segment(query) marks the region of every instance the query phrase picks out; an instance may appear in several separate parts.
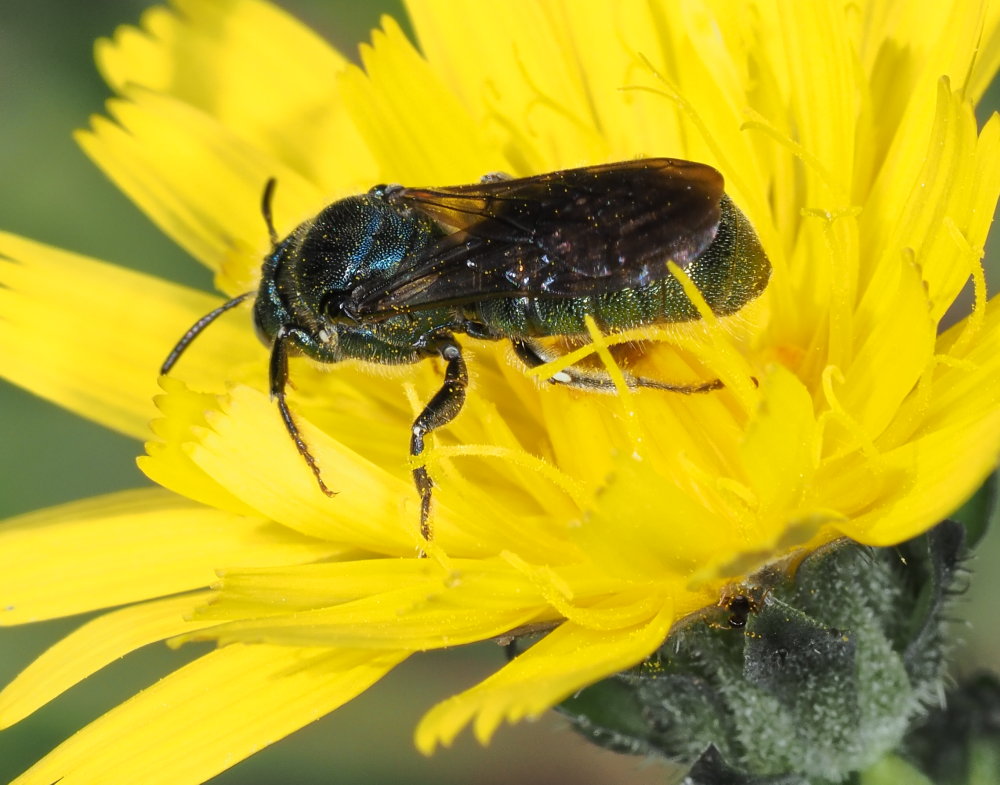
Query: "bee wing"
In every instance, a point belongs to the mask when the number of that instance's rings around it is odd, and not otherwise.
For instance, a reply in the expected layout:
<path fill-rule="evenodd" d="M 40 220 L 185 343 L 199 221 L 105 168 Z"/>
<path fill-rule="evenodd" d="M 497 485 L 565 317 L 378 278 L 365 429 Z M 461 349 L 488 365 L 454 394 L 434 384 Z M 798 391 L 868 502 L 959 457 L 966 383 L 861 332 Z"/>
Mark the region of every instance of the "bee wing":
<path fill-rule="evenodd" d="M 353 307 L 357 314 L 372 316 L 499 297 L 576 297 L 646 285 L 668 276 L 667 260 L 684 267 L 699 256 L 714 239 L 719 220 L 724 178 L 708 165 L 670 159 L 648 159 L 548 173 L 531 177 L 433 189 L 403 188 L 388 191 L 387 198 L 399 205 L 426 214 L 449 233 L 423 253 L 405 262 L 391 278 L 352 293 Z"/>

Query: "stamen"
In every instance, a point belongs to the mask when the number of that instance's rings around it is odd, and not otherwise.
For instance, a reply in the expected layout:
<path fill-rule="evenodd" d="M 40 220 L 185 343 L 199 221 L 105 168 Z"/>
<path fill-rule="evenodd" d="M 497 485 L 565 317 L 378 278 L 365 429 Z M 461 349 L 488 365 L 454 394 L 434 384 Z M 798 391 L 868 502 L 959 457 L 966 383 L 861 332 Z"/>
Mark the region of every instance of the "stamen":
<path fill-rule="evenodd" d="M 745 121 L 741 126 L 741 130 L 757 130 L 785 147 L 815 173 L 826 187 L 834 198 L 835 203 L 846 206 L 850 204 L 849 192 L 822 163 L 818 158 L 809 152 L 799 143 L 767 121 L 763 116 L 751 109 L 747 109 L 747 115 L 753 119 Z"/>
<path fill-rule="evenodd" d="M 944 225 L 949 234 L 959 247 L 961 256 L 968 260 L 973 284 L 974 299 L 972 309 L 965 321 L 961 332 L 948 352 L 955 355 L 963 353 L 982 327 L 985 316 L 985 306 L 988 298 L 985 272 L 982 262 L 984 251 L 971 245 L 964 233 L 951 217 L 945 216 Z"/>
<path fill-rule="evenodd" d="M 590 106 L 591 116 L 589 120 L 578 116 L 564 104 L 541 89 L 535 80 L 534 76 L 525 64 L 515 44 L 514 52 L 516 65 L 523 79 L 535 95 L 535 99 L 526 107 L 525 121 L 530 128 L 530 114 L 534 107 L 542 107 L 550 109 L 558 116 L 568 121 L 581 133 L 591 137 L 591 141 L 603 147 L 605 136 L 600 126 L 599 120 L 592 104 Z"/>
<path fill-rule="evenodd" d="M 546 155 L 537 149 L 537 138 L 528 134 L 524 124 L 516 123 L 508 116 L 506 107 L 500 95 L 496 94 L 494 84 L 490 83 L 486 86 L 493 89 L 484 92 L 485 111 L 486 117 L 496 123 L 510 141 L 509 149 L 513 152 L 506 157 L 512 165 L 503 170 L 513 173 L 545 171 L 547 162 Z"/>
<path fill-rule="evenodd" d="M 760 504 L 759 498 L 749 486 L 731 477 L 717 477 L 714 483 L 720 498 L 730 510 L 738 509 L 741 514 L 732 517 L 745 518 L 758 509 Z M 731 503 L 736 501 L 737 505 Z"/>
<path fill-rule="evenodd" d="M 589 607 L 567 603 L 558 604 L 558 599 L 552 599 L 552 604 L 566 619 L 587 629 L 598 631 L 613 631 L 641 624 L 651 619 L 666 606 L 671 604 L 669 598 L 652 593 L 646 588 L 631 591 L 635 598 L 632 602 L 605 607 Z M 620 602 L 623 595 L 618 595 L 615 599 Z"/>
<path fill-rule="evenodd" d="M 780 238 L 771 221 L 764 225 L 761 218 L 772 215 L 765 191 L 743 176 L 744 167 L 736 164 L 728 153 L 726 145 L 720 143 L 709 125 L 684 96 L 677 86 L 659 71 L 644 54 L 639 53 L 638 57 L 653 76 L 663 85 L 662 89 L 641 85 L 622 86 L 621 91 L 645 92 L 662 97 L 675 104 L 696 129 L 701 139 L 711 151 L 713 159 L 725 174 L 730 185 L 727 189 L 728 193 L 738 192 L 749 213 L 757 219 L 755 228 L 766 248 L 776 248 L 780 246 Z"/>
<path fill-rule="evenodd" d="M 851 276 L 858 270 L 856 265 L 839 261 L 838 256 L 854 259 L 857 255 L 857 223 L 849 224 L 841 219 L 857 217 L 861 211 L 859 207 L 850 206 L 834 209 L 803 208 L 801 212 L 803 217 L 820 219 L 827 253 L 827 265 L 831 283 L 829 300 L 829 342 L 827 362 L 838 367 L 848 367 L 853 359 L 854 333 L 854 312 L 853 305 L 856 299 L 857 280 Z"/>
<path fill-rule="evenodd" d="M 689 343 L 692 351 L 696 353 L 733 394 L 748 416 L 753 409 L 756 399 L 756 384 L 748 370 L 746 360 L 732 342 L 731 338 L 705 300 L 701 292 L 684 270 L 671 260 L 667 260 L 667 267 L 681 285 L 685 293 L 700 315 L 708 341 L 708 345 L 694 341 L 694 336 L 678 336 L 677 342 L 682 345 Z"/>
<path fill-rule="evenodd" d="M 591 355 L 597 350 L 593 344 L 588 344 L 579 348 L 557 356 L 538 366 L 523 369 L 523 373 L 527 376 L 531 376 L 546 380 L 550 379 L 556 376 L 567 368 L 578 363 Z"/>
<path fill-rule="evenodd" d="M 414 547 L 420 559 L 427 560 L 441 568 L 444 572 L 447 580 L 456 574 L 456 570 L 450 558 L 435 537 L 428 540 L 421 536 L 418 529 L 414 529 Z M 440 521 L 441 509 L 438 507 L 436 520 Z"/>
<path fill-rule="evenodd" d="M 697 497 L 703 506 L 717 513 L 720 518 L 734 522 L 734 534 L 752 537 L 757 530 L 758 520 L 759 498 L 752 488 L 732 477 L 713 474 L 706 466 L 691 459 L 687 454 L 682 453 L 677 457 L 684 475 L 691 477 L 693 489 Z"/>
<path fill-rule="evenodd" d="M 411 411 L 411 419 L 416 417 L 422 410 L 424 405 L 421 402 L 415 386 L 412 382 L 407 381 L 402 384 L 403 391 Z"/>
<path fill-rule="evenodd" d="M 508 463 L 512 463 L 547 480 L 564 494 L 580 509 L 584 509 L 588 497 L 585 485 L 559 469 L 550 462 L 522 450 L 487 444 L 463 444 L 426 448 L 422 454 L 411 461 L 412 466 L 423 465 L 435 465 L 443 459 L 454 457 L 496 458 Z"/>
<path fill-rule="evenodd" d="M 603 335 L 601 343 L 608 347 L 629 343 L 643 344 L 649 342 L 657 342 L 669 344 L 677 344 L 679 338 L 686 328 L 673 324 L 651 324 Z M 589 342 L 582 346 L 565 353 L 561 353 L 541 365 L 521 370 L 524 375 L 547 380 L 554 377 L 568 368 L 597 353 L 599 345 Z M 726 325 L 737 325 L 743 312 L 727 317 Z"/>
<path fill-rule="evenodd" d="M 935 376 L 939 367 L 951 368 L 970 373 L 975 373 L 979 367 L 975 362 L 945 354 L 935 354 L 930 358 L 913 391 L 902 403 L 894 418 L 879 437 L 879 441 L 889 449 L 912 438 L 914 432 L 924 421 L 930 408 L 935 386 Z"/>
<path fill-rule="evenodd" d="M 827 365 L 822 372 L 822 387 L 825 399 L 829 408 L 820 414 L 818 421 L 820 433 L 824 435 L 826 423 L 830 421 L 837 422 L 855 439 L 855 443 L 846 445 L 839 451 L 827 457 L 826 460 L 834 460 L 848 455 L 859 448 L 868 460 L 872 462 L 874 471 L 878 472 L 877 466 L 880 462 L 881 453 L 856 419 L 851 416 L 842 405 L 833 389 L 834 378 L 842 384 L 845 380 L 839 368 L 833 365 Z M 818 442 L 818 449 L 822 450 L 822 437 Z"/>
<path fill-rule="evenodd" d="M 553 607 L 562 617 L 585 628 L 600 631 L 611 631 L 644 623 L 670 604 L 668 598 L 651 594 L 647 587 L 635 588 L 635 601 L 627 604 L 621 603 L 622 595 L 616 596 L 614 605 L 599 606 L 587 606 L 574 601 L 574 592 L 570 583 L 557 570 L 548 566 L 530 564 L 511 552 L 503 552 L 500 557 L 515 569 L 525 575 L 538 590 L 545 601 Z"/>
<path fill-rule="evenodd" d="M 587 314 L 584 319 L 592 344 L 614 385 L 617 393 L 616 399 L 622 410 L 627 436 L 634 452 L 638 452 L 642 439 L 639 432 L 636 414 L 633 404 L 633 392 L 628 386 L 621 368 L 610 353 L 604 336 L 599 329 L 591 315 Z"/>
<path fill-rule="evenodd" d="M 597 326 L 592 316 L 588 313 L 585 317 L 585 322 L 593 347 L 593 351 L 597 353 L 620 396 L 631 396 L 632 392 L 627 383 L 620 367 L 611 354 L 604 335 Z"/>

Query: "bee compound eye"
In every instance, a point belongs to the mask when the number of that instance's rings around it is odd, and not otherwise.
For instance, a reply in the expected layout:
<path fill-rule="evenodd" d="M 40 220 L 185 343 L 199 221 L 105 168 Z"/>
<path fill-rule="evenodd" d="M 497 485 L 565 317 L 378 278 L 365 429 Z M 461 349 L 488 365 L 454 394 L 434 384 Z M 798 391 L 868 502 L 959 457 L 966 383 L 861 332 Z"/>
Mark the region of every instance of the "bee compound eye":
<path fill-rule="evenodd" d="M 389 197 L 399 191 L 403 190 L 403 186 L 396 184 L 379 183 L 368 190 L 369 195 L 384 198 Z"/>
<path fill-rule="evenodd" d="M 495 171 L 484 174 L 480 179 L 480 182 L 485 184 L 505 182 L 514 179 L 513 175 L 502 171 Z"/>
<path fill-rule="evenodd" d="M 381 183 L 370 188 L 368 192 L 370 196 L 372 196 L 384 199 L 390 199 L 396 194 L 404 190 L 404 186 L 397 184 L 391 184 Z"/>

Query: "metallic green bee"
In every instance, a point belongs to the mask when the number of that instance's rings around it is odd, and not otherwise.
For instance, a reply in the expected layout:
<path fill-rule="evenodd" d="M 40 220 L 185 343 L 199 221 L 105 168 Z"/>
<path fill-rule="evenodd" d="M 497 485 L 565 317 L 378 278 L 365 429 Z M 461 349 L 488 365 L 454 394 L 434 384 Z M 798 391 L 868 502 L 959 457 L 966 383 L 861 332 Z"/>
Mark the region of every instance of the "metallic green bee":
<path fill-rule="evenodd" d="M 520 178 L 492 175 L 475 184 L 439 188 L 373 187 L 368 193 L 338 200 L 279 242 L 270 213 L 274 180 L 265 189 L 263 209 L 273 248 L 265 259 L 253 311 L 258 336 L 271 350 L 269 387 L 288 432 L 325 493 L 331 495 L 285 401 L 289 354 L 303 354 L 323 364 L 356 359 L 378 364 L 405 364 L 440 356 L 446 365 L 443 385 L 414 421 L 410 437 L 410 456 L 421 454 L 426 434 L 453 420 L 464 404 L 468 375 L 457 333 L 484 340 L 509 340 L 519 358 L 531 368 L 551 359 L 538 338 L 587 335 L 585 317 L 590 316 L 602 331 L 613 332 L 648 324 L 696 320 L 700 315 L 666 265 L 670 259 L 686 272 L 716 315 L 733 314 L 765 290 L 771 266 L 751 225 L 725 194 L 722 175 L 711 166 L 663 157 L 579 168 Z M 195 337 L 217 317 L 255 294 L 247 291 L 201 318 L 180 340 L 161 368 L 166 374 Z M 549 380 L 583 388 L 614 390 L 610 377 L 571 367 Z M 412 470 L 421 501 L 421 534 L 430 538 L 429 513 L 433 483 L 424 466 Z M 681 387 L 630 375 L 629 384 L 688 393 L 720 388 L 719 381 Z"/>

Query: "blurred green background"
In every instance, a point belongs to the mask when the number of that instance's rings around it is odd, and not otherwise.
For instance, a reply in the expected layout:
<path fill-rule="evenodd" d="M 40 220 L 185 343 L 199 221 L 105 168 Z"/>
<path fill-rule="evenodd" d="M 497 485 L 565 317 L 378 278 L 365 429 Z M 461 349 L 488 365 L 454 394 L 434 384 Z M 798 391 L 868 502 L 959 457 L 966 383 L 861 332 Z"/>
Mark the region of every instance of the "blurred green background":
<path fill-rule="evenodd" d="M 107 92 L 92 64 L 92 42 L 122 23 L 135 23 L 150 0 L 108 0 L 91 4 L 56 0 L 0 0 L 0 228 L 210 290 L 209 275 L 166 239 L 89 163 L 70 138 L 70 131 L 84 125 L 89 114 L 100 111 Z M 435 702 L 490 672 L 503 659 L 496 647 L 484 646 L 415 659 L 345 708 L 218 777 L 214 783 L 367 783 L 371 782 L 466 783 L 651 783 L 664 781 L 663 768 L 595 749 L 564 729 L 557 717 L 502 730 L 490 748 L 482 749 L 465 733 L 455 747 L 426 760 L 412 749 L 412 730 L 419 716 Z M 141 447 L 0 382 L 0 518 L 65 501 L 148 483 L 133 464 Z M 202 650 L 191 646 L 176 653 L 155 645 L 106 670 L 0 736 L 0 782 L 6 782 L 83 724 Z M 1000 594 L 1000 534 L 996 526 L 973 566 L 976 575 L 970 591 L 957 603 L 956 613 L 971 622 L 957 630 L 965 642 L 958 655 L 961 669 L 1000 661 L 1000 633 L 992 622 L 992 599 Z M 384 11 L 402 19 L 399 3 L 356 0 L 282 0 L 282 4 L 351 56 Z M 5 683 L 46 646 L 80 622 L 76 619 L 0 630 L 0 683 Z"/>

